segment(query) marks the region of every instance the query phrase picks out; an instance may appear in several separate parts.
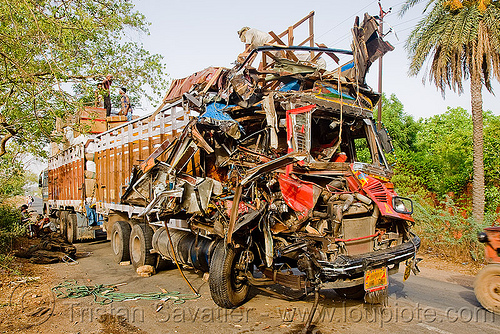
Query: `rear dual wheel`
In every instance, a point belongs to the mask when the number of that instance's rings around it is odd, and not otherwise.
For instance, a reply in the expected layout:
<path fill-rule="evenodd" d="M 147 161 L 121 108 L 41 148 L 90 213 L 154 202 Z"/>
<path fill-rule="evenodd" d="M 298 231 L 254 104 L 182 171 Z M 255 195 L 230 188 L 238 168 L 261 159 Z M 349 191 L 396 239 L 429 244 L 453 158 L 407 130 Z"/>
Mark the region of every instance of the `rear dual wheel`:
<path fill-rule="evenodd" d="M 130 260 L 129 246 L 129 242 L 131 230 L 129 223 L 124 221 L 118 221 L 113 224 L 111 232 L 111 243 L 114 261 L 117 263 Z"/>
<path fill-rule="evenodd" d="M 137 224 L 132 227 L 130 234 L 129 245 L 130 259 L 134 269 L 136 269 L 142 266 L 147 265 L 156 266 L 156 254 L 150 252 L 152 248 L 152 239 L 154 232 L 152 228 L 147 224 Z"/>
<path fill-rule="evenodd" d="M 73 243 L 77 241 L 77 218 L 75 213 L 71 213 L 68 211 L 60 211 L 58 220 L 60 232 L 67 240 L 68 242 Z"/>
<path fill-rule="evenodd" d="M 66 234 L 66 235 L 68 242 L 73 243 L 77 241 L 77 219 L 76 214 L 72 213 L 67 215 Z"/>

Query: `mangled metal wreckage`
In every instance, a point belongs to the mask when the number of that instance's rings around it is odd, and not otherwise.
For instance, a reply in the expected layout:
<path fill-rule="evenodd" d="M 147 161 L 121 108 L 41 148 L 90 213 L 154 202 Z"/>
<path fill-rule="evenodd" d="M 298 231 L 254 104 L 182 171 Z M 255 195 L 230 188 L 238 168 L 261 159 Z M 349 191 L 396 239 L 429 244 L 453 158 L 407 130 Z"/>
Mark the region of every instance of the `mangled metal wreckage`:
<path fill-rule="evenodd" d="M 388 275 L 397 271 L 401 262 L 407 262 L 407 275 L 415 266 L 415 256 L 421 240 L 409 230 L 413 224 L 411 201 L 397 195 L 390 180 L 392 173 L 383 154 L 392 148 L 385 130 L 376 130 L 371 110 L 381 96 L 366 86 L 364 78 L 369 65 L 392 47 L 378 36 L 377 30 L 365 27 L 374 24 L 374 19 L 365 15 L 364 29 L 355 26 L 353 51 L 330 49 L 322 47 L 287 47 L 265 46 L 253 50 L 245 62 L 232 69 L 212 68 L 173 83 L 169 98 L 173 101 L 179 99 L 200 113 L 173 142 L 166 141 L 140 168 L 135 169 L 129 187 L 122 197 L 122 203 L 145 206 L 141 216 L 153 221 L 168 221 L 175 218 L 187 221 L 187 229 L 160 228 L 153 236 L 151 248 L 162 256 L 210 273 L 209 284 L 213 300 L 221 307 L 231 308 L 242 304 L 247 297 L 249 285 L 279 284 L 291 288 L 317 292 L 322 287 L 333 288 L 345 297 L 358 297 L 387 287 Z M 296 61 L 289 55 L 298 51 L 332 56 L 355 54 L 354 60 L 331 72 L 321 69 L 314 61 Z M 257 69 L 249 65 L 259 52 L 272 59 L 270 63 Z M 208 86 L 195 84 L 200 77 L 207 77 L 211 76 Z"/>

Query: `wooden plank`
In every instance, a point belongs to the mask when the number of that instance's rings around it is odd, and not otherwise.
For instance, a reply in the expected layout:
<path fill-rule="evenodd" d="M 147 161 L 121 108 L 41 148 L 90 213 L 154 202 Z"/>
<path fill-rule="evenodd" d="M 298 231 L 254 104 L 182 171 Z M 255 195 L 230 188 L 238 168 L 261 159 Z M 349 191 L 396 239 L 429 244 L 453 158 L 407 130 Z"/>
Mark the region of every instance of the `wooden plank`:
<path fill-rule="evenodd" d="M 288 29 L 288 46 L 292 46 L 293 45 L 294 37 L 293 32 L 293 28 L 291 25 Z"/>
<path fill-rule="evenodd" d="M 114 147 L 112 150 L 113 154 L 114 154 L 113 159 L 113 187 L 113 201 L 114 203 L 118 203 L 117 198 L 118 200 L 119 194 L 119 184 L 120 186 L 119 180 L 118 159 L 118 147 Z"/>
<path fill-rule="evenodd" d="M 326 54 L 330 57 L 338 64 L 340 60 L 334 53 L 326 52 Z M 327 47 L 326 45 L 322 43 L 320 44 L 316 43 L 317 46 L 320 47 L 326 48 Z"/>
<path fill-rule="evenodd" d="M 314 36 L 310 36 L 307 38 L 299 44 L 298 45 L 298 46 L 302 46 L 306 44 L 307 42 L 314 41 Z"/>
<path fill-rule="evenodd" d="M 212 85 L 213 85 L 220 75 L 223 69 L 222 67 L 219 67 L 216 71 L 212 76 L 208 83 L 205 87 L 202 92 L 202 95 L 206 93 Z"/>
<path fill-rule="evenodd" d="M 311 63 L 312 61 L 313 63 L 317 61 L 323 53 L 324 52 L 319 52 L 311 59 Z"/>
<path fill-rule="evenodd" d="M 315 11 L 311 11 L 309 14 L 300 20 L 292 26 L 293 28 L 294 29 L 301 25 L 304 22 L 311 17 L 314 16 Z M 280 34 L 279 37 L 282 37 L 286 35 L 288 31 L 289 30 L 286 30 Z"/>
<path fill-rule="evenodd" d="M 273 38 L 274 39 L 270 42 L 272 43 L 276 42 L 277 43 L 284 46 L 286 45 L 280 38 L 280 37 L 276 35 L 273 31 L 270 31 L 269 33 Z"/>
<path fill-rule="evenodd" d="M 309 18 L 309 33 L 310 43 L 310 47 L 314 47 L 314 15 L 311 15 Z M 314 57 L 314 53 L 315 52 L 311 51 L 310 54 L 311 59 L 315 58 Z"/>
<path fill-rule="evenodd" d="M 101 193 L 101 189 L 99 186 L 101 171 L 101 153 L 102 152 L 98 151 L 96 153 L 95 151 L 94 157 L 96 165 L 96 184 L 95 197 L 97 202 L 101 201 L 102 199 Z"/>
<path fill-rule="evenodd" d="M 110 170 L 110 159 L 111 161 L 110 154 L 110 149 L 106 148 L 105 165 L 105 169 L 104 174 L 106 182 L 107 183 L 103 184 L 105 188 L 104 191 L 104 198 L 105 202 L 109 202 L 111 200 L 110 195 L 111 179 Z M 109 140 L 108 142 L 108 146 L 109 148 Z"/>

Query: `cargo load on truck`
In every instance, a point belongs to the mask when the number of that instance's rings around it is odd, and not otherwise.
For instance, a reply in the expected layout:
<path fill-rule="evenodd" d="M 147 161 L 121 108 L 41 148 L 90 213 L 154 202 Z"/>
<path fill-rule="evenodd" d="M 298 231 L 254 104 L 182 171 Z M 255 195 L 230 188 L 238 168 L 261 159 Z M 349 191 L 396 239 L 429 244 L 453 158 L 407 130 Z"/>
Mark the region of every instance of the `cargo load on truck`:
<path fill-rule="evenodd" d="M 107 231 L 116 261 L 131 261 L 135 268 L 145 265 L 158 265 L 162 261 L 174 261 L 208 273 L 212 299 L 221 307 L 232 308 L 242 304 L 248 296 L 249 286 L 281 285 L 319 295 L 319 288 L 333 288 L 341 295 L 352 298 L 379 294 L 387 289 L 388 275 L 397 272 L 401 263 L 406 262 L 405 278 L 416 269 L 416 254 L 421 240 L 410 231 L 413 224 L 411 200 L 398 196 L 390 179 L 393 174 L 383 154 L 393 150 L 386 129 L 378 130 L 373 119 L 373 108 L 381 97 L 364 82 L 371 63 L 393 48 L 379 36 L 377 20 L 366 13 L 362 22 L 357 17 L 353 30 L 352 50 L 334 49 L 315 43 L 311 23 L 308 38 L 298 45 L 293 45 L 293 31 L 302 23 L 312 19 L 313 13 L 278 35 L 271 31 L 272 41 L 255 48 L 232 68 L 210 67 L 183 79 L 174 80 L 161 105 L 152 115 L 133 121 L 97 136 L 75 153 L 74 170 L 81 171 L 78 179 L 85 191 L 78 194 L 78 185 L 73 186 L 80 199 L 65 203 L 65 211 L 53 200 L 52 207 L 66 222 L 71 215 L 86 217 L 81 207 L 95 202 L 96 214 L 104 216 L 102 224 Z M 81 183 L 84 163 L 95 162 L 95 181 L 89 185 Z M 327 57 L 336 63 L 336 69 L 327 70 L 321 57 Z M 49 182 L 57 192 L 57 178 L 49 178 Z M 67 168 L 68 163 L 61 162 L 60 168 Z M 287 34 L 288 45 L 282 41 Z"/>

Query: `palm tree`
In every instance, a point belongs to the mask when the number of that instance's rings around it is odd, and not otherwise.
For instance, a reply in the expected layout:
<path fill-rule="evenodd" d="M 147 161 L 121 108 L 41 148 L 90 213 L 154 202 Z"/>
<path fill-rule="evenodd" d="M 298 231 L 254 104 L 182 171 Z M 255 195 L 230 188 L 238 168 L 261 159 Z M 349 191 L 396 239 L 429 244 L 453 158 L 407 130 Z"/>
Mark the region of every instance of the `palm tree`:
<path fill-rule="evenodd" d="M 427 59 L 429 64 L 424 82 L 428 73 L 430 82 L 434 82 L 444 95 L 447 87 L 458 93 L 463 93 L 462 80 L 470 79 L 470 88 L 473 128 L 473 217 L 477 223 L 483 223 L 485 202 L 484 187 L 482 86 L 492 93 L 491 80 L 493 76 L 500 82 L 500 4 L 498 0 L 430 0 L 424 10 L 427 14 L 417 25 L 407 39 L 405 47 L 411 60 L 409 74 L 418 75 Z M 407 0 L 401 10 L 400 15 L 423 0 Z"/>

